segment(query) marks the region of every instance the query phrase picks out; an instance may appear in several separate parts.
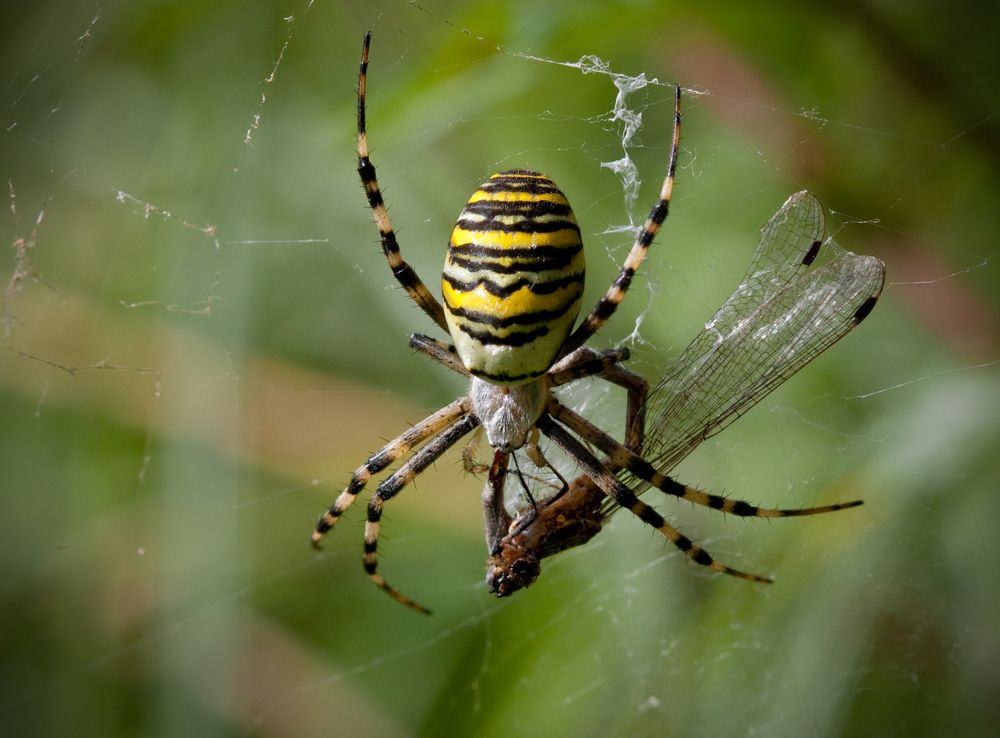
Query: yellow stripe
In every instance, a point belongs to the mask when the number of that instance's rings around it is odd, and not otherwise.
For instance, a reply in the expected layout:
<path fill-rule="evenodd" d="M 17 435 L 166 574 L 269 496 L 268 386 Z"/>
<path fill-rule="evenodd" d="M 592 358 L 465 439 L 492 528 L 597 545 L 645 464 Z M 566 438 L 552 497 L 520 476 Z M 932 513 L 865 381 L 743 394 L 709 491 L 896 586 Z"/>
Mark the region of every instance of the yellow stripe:
<path fill-rule="evenodd" d="M 535 246 L 547 246 L 564 247 L 579 246 L 581 242 L 578 231 L 570 228 L 545 233 L 516 231 L 508 232 L 499 230 L 479 231 L 467 230 L 457 226 L 452 233 L 450 246 L 461 254 L 461 246 L 471 243 L 478 246 L 498 248 L 529 248 Z"/>
<path fill-rule="evenodd" d="M 498 190 L 490 191 L 478 190 L 469 198 L 468 203 L 472 203 L 484 200 L 491 200 L 501 202 L 544 201 L 568 205 L 568 201 L 562 193 L 558 191 L 547 192 L 543 193 L 524 191 L 516 189 L 509 190 Z"/>
<path fill-rule="evenodd" d="M 505 298 L 490 293 L 480 285 L 470 291 L 457 291 L 448 281 L 443 281 L 442 290 L 445 301 L 451 310 L 460 309 L 471 310 L 505 318 L 540 311 L 554 311 L 569 307 L 578 297 L 582 287 L 581 283 L 574 283 L 547 295 L 537 295 L 527 285 Z"/>
<path fill-rule="evenodd" d="M 504 172 L 498 172 L 490 176 L 491 180 L 500 178 L 511 179 L 534 179 L 549 182 L 553 182 L 550 178 L 542 174 L 523 171 L 508 171 Z"/>

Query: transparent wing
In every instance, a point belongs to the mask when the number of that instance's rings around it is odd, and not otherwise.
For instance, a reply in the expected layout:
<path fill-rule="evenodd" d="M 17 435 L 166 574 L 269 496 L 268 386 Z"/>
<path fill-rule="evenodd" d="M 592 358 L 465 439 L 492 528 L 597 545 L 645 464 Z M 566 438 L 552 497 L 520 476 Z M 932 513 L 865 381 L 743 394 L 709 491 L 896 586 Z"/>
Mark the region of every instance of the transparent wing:
<path fill-rule="evenodd" d="M 701 356 L 724 335 L 730 332 L 738 321 L 747 317 L 749 308 L 761 305 L 797 276 L 804 272 L 819 253 L 825 234 L 825 221 L 821 204 L 810 192 L 802 191 L 791 196 L 762 229 L 761 236 L 747 271 L 739 285 L 706 325 L 706 330 L 695 339 L 678 360 L 678 364 L 690 354 Z"/>
<path fill-rule="evenodd" d="M 846 253 L 818 269 L 807 271 L 818 253 L 824 233 L 823 209 L 813 195 L 803 191 L 792 196 L 765 226 L 750 267 L 743 280 L 651 393 L 647 405 L 647 439 L 643 455 L 660 470 L 671 469 L 704 440 L 718 432 L 856 326 L 871 311 L 884 283 L 884 265 L 877 258 Z"/>

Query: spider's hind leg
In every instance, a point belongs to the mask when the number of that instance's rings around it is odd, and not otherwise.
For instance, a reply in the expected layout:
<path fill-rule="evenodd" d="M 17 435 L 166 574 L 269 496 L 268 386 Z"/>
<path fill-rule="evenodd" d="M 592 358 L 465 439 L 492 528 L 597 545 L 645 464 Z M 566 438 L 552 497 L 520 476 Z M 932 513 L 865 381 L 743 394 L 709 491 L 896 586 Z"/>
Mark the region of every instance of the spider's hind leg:
<path fill-rule="evenodd" d="M 374 453 L 365 463 L 354 472 L 349 483 L 319 519 L 311 537 L 312 545 L 318 549 L 325 534 L 334 527 L 344 513 L 351 505 L 373 475 L 389 466 L 428 438 L 456 422 L 470 411 L 467 398 L 461 398 L 424 419 Z"/>
<path fill-rule="evenodd" d="M 675 89 L 672 139 L 666 174 L 661 187 L 659 198 L 647 217 L 617 277 L 591 311 L 581 322 L 562 347 L 561 354 L 567 355 L 582 345 L 608 321 L 624 298 L 657 233 L 668 215 L 674 182 L 680 145 L 681 117 L 681 89 L 679 84 Z"/>
<path fill-rule="evenodd" d="M 384 504 L 393 497 L 404 487 L 459 440 L 477 426 L 479 422 L 475 415 L 467 414 L 433 438 L 393 474 L 381 483 L 369 501 L 364 537 L 364 555 L 363 559 L 365 571 L 376 585 L 399 603 L 424 614 L 430 614 L 429 610 L 390 586 L 378 572 L 377 557 L 377 545 Z"/>
<path fill-rule="evenodd" d="M 806 516 L 852 508 L 864 503 L 860 500 L 803 508 L 772 508 L 762 507 L 743 501 L 709 493 L 684 485 L 658 470 L 651 464 L 630 449 L 623 446 L 587 420 L 553 399 L 548 405 L 548 412 L 580 437 L 607 455 L 603 465 L 615 470 L 624 468 L 640 479 L 652 485 L 666 494 L 713 509 L 743 517 L 769 518 Z"/>
<path fill-rule="evenodd" d="M 770 583 L 770 578 L 742 571 L 716 561 L 707 551 L 696 544 L 667 522 L 655 509 L 639 500 L 637 496 L 608 469 L 604 467 L 590 451 L 568 431 L 554 421 L 551 415 L 545 414 L 538 424 L 540 429 L 581 466 L 585 473 L 600 489 L 620 506 L 628 509 L 644 522 L 654 528 L 670 541 L 691 560 L 698 564 L 729 575 L 755 582 Z"/>

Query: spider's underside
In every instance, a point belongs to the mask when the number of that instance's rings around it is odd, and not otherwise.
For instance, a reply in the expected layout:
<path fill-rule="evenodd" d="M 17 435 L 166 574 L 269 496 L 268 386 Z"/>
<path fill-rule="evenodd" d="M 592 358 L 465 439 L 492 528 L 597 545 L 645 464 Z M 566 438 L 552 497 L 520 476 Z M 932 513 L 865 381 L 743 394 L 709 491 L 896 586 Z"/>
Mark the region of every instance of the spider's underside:
<path fill-rule="evenodd" d="M 536 580 L 540 558 L 589 540 L 599 529 L 612 504 L 629 509 L 699 565 L 753 581 L 771 581 L 719 563 L 638 498 L 637 492 L 618 477 L 626 475 L 674 496 L 740 516 L 773 517 L 816 514 L 859 505 L 860 501 L 801 509 L 769 509 L 707 493 L 680 484 L 662 472 L 675 464 L 661 436 L 671 409 L 661 412 L 663 384 L 649 396 L 646 380 L 625 367 L 627 349 L 596 351 L 583 345 L 615 312 L 669 211 L 680 139 L 680 88 L 676 87 L 672 140 L 667 170 L 658 199 L 639 232 L 616 279 L 586 317 L 574 328 L 582 297 L 585 267 L 580 231 L 567 199 L 549 178 L 530 170 L 510 170 L 493 175 L 470 197 L 452 233 L 442 278 L 443 306 L 402 258 L 368 153 L 365 106 L 370 33 L 365 35 L 358 87 L 358 169 L 392 273 L 422 310 L 451 337 L 452 344 L 419 334 L 411 337 L 411 347 L 470 379 L 470 392 L 412 427 L 369 458 L 319 520 L 312 538 L 315 545 L 334 526 L 372 476 L 408 454 L 409 458 L 380 484 L 368 503 L 363 565 L 373 582 L 399 602 L 422 613 L 430 611 L 388 585 L 377 570 L 377 543 L 384 504 L 449 448 L 480 426 L 494 452 L 482 493 L 489 558 L 487 580 L 492 592 L 502 597 Z M 512 519 L 503 504 L 510 455 L 523 447 L 538 465 L 548 465 L 536 443 L 542 433 L 576 463 L 583 473 L 551 498 Z M 626 438 L 620 443 L 558 401 L 551 389 L 585 377 L 601 378 L 626 389 Z M 840 318 L 830 340 L 809 341 L 798 365 L 776 362 L 761 389 L 745 389 L 735 412 L 743 410 L 869 314 L 882 283 L 874 265 L 867 270 L 865 285 L 835 315 Z M 702 439 L 725 424 L 732 413 L 715 409 L 717 417 L 703 424 Z M 816 239 L 798 266 L 809 266 L 820 244 Z M 647 443 L 646 418 L 652 407 L 658 411 Z"/>

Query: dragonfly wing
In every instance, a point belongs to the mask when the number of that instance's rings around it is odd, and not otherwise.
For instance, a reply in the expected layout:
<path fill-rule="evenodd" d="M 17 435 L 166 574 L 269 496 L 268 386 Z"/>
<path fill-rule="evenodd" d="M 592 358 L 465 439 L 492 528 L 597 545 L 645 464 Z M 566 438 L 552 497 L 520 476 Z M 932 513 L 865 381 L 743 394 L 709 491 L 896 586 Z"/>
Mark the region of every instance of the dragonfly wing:
<path fill-rule="evenodd" d="M 725 334 L 754 307 L 765 302 L 809 267 L 819 253 L 825 233 L 825 224 L 822 206 L 812 193 L 802 191 L 792 195 L 762 229 L 761 236 L 747 271 L 739 285 L 706 325 L 706 330 L 697 338 L 713 343 L 720 334 Z M 693 343 L 688 351 L 697 351 Z"/>
<path fill-rule="evenodd" d="M 809 263 L 794 265 L 788 257 L 792 250 L 784 246 L 777 248 L 766 227 L 763 243 L 753 261 L 758 266 L 773 264 L 770 268 L 751 270 L 746 278 L 652 392 L 647 407 L 647 442 L 644 455 L 660 469 L 671 469 L 704 439 L 718 432 L 856 326 L 871 311 L 884 283 L 884 265 L 877 258 L 846 253 L 808 274 L 802 273 Z M 767 254 L 785 253 L 786 261 L 772 261 Z M 764 302 L 755 304 L 758 296 L 764 296 Z M 787 211 L 788 202 L 777 217 Z"/>

